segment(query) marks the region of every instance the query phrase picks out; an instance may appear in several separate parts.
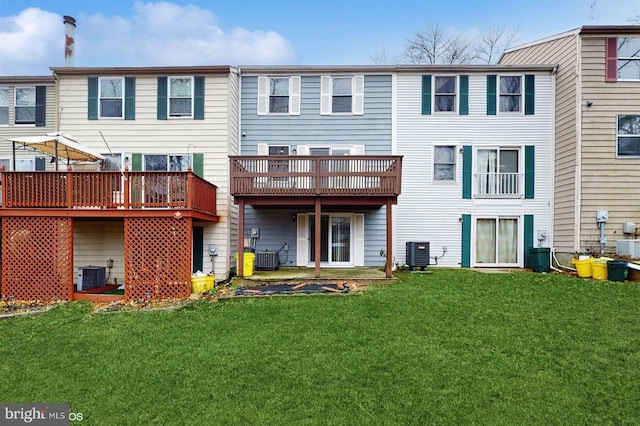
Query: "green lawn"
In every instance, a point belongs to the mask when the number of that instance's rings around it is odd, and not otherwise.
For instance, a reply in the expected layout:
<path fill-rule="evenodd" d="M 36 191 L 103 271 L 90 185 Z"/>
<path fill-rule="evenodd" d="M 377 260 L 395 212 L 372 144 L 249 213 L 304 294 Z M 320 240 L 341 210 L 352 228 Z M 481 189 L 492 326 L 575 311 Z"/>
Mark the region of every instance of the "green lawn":
<path fill-rule="evenodd" d="M 433 269 L 431 274 L 400 274 L 402 283 L 369 287 L 363 294 L 232 299 L 217 303 L 201 301 L 175 311 L 103 313 L 93 314 L 90 303 L 67 303 L 42 315 L 0 320 L 0 402 L 70 403 L 71 411 L 83 413 L 83 425 L 249 424 L 270 425 L 341 424 L 356 425 L 407 424 L 419 425 L 518 424 L 559 425 L 619 425 L 640 423 L 640 284 L 590 281 L 556 274 L 488 274 L 465 270 Z"/>

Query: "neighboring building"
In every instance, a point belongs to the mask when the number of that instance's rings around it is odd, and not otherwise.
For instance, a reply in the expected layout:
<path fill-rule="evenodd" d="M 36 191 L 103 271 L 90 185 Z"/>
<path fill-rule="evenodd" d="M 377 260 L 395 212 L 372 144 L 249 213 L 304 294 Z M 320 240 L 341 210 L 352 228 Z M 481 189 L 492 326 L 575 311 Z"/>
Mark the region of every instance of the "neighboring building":
<path fill-rule="evenodd" d="M 548 246 L 553 231 L 552 224 L 554 66 L 437 66 L 398 66 L 396 87 L 394 152 L 403 156 L 404 181 L 396 212 L 395 229 L 395 263 L 407 264 L 406 242 L 429 242 L 432 261 L 444 266 L 483 267 L 529 267 L 529 247 Z"/>
<path fill-rule="evenodd" d="M 245 246 L 256 251 L 258 268 L 279 265 L 315 267 L 318 275 L 320 267 L 386 266 L 388 276 L 391 272 L 391 260 L 387 262 L 385 254 L 391 252 L 392 228 L 391 209 L 400 191 L 401 177 L 401 157 L 393 155 L 392 137 L 393 67 L 302 67 L 241 67 L 241 156 L 232 158 L 232 194 L 239 207 L 239 225 L 242 230 L 238 243 L 242 252 Z"/>
<path fill-rule="evenodd" d="M 572 252 L 584 250 L 614 252 L 617 240 L 634 238 L 636 224 L 640 223 L 640 208 L 637 200 L 640 196 L 640 125 L 640 26 L 584 26 L 573 30 L 507 50 L 500 60 L 500 64 L 558 64 L 555 104 L 556 120 L 554 227 L 553 245 L 560 252 Z"/>
<path fill-rule="evenodd" d="M 17 145 L 14 156 L 13 143 L 3 138 L 25 136 L 39 136 L 56 130 L 56 123 L 57 119 L 55 103 L 56 86 L 53 76 L 43 76 L 37 77 L 21 76 L 19 77 L 0 77 L 0 166 L 4 166 L 6 171 L 19 170 L 23 171 L 38 170 L 45 170 L 48 159 L 40 152 L 30 149 L 26 149 L 21 145 Z"/>
<path fill-rule="evenodd" d="M 198 269 L 206 273 L 213 269 L 219 279 L 227 277 L 233 261 L 229 248 L 235 240 L 235 215 L 229 191 L 229 155 L 238 153 L 238 70 L 227 66 L 199 67 L 52 68 L 57 84 L 57 110 L 47 109 L 47 118 L 59 116 L 56 128 L 106 157 L 102 164 L 83 163 L 71 165 L 71 171 L 29 176 L 6 174 L 2 184 L 9 184 L 8 199 L 0 213 L 3 217 L 3 296 L 74 299 L 72 284 L 79 284 L 76 275 L 87 266 L 108 266 L 108 283 L 125 284 L 125 297 L 129 299 L 188 296 L 190 292 L 190 274 Z M 28 177 L 34 185 L 21 196 L 27 203 L 16 200 L 18 190 Z M 213 266 L 209 256 L 209 244 L 217 244 L 218 253 Z"/>

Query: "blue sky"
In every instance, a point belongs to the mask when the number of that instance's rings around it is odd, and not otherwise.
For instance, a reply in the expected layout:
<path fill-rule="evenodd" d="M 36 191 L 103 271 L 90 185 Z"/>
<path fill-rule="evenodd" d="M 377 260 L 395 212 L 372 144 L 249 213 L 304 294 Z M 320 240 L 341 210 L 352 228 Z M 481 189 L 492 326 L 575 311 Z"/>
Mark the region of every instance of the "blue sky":
<path fill-rule="evenodd" d="M 519 34 L 514 44 L 518 45 L 585 25 L 628 25 L 630 19 L 640 15 L 640 0 L 453 0 L 448 2 L 424 0 L 373 1 L 369 0 L 327 0 L 316 2 L 282 0 L 277 2 L 246 0 L 242 1 L 180 0 L 167 1 L 101 0 L 5 0 L 0 3 L 0 75 L 50 75 L 49 66 L 64 66 L 64 28 L 61 17 L 68 14 L 77 20 L 76 39 L 76 66 L 236 65 L 285 64 L 316 65 L 372 64 L 372 57 L 384 51 L 399 62 L 406 39 L 436 23 L 449 32 L 473 38 L 478 30 L 505 26 Z"/>

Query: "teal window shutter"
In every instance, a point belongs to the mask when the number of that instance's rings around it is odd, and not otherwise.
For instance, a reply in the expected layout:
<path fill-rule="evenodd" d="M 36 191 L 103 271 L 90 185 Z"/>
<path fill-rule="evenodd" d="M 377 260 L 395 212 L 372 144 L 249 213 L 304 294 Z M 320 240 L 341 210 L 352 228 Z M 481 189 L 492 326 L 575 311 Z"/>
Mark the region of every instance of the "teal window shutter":
<path fill-rule="evenodd" d="M 159 76 L 157 79 L 157 120 L 167 120 L 167 104 L 168 106 L 167 89 L 168 91 L 167 82 L 168 78 L 165 76 Z"/>
<path fill-rule="evenodd" d="M 471 199 L 472 191 L 472 146 L 467 145 L 463 147 L 462 166 L 463 175 L 462 178 L 462 199 Z"/>
<path fill-rule="evenodd" d="M 534 215 L 524 215 L 524 267 L 530 267 L 531 263 L 529 248 L 533 247 L 534 233 Z"/>
<path fill-rule="evenodd" d="M 192 171 L 198 175 L 202 177 L 204 174 L 204 157 L 203 153 L 194 153 L 192 154 L 193 158 Z"/>
<path fill-rule="evenodd" d="M 535 97 L 535 75 L 525 75 L 525 115 L 534 115 Z"/>
<path fill-rule="evenodd" d="M 527 145 L 525 148 L 525 170 L 524 174 L 525 186 L 525 199 L 533 199 L 535 196 L 535 146 L 531 145 Z"/>
<path fill-rule="evenodd" d="M 204 120 L 204 76 L 194 76 L 194 120 Z"/>
<path fill-rule="evenodd" d="M 487 99 L 487 106 L 486 104 L 487 111 L 487 115 L 496 115 L 497 107 L 497 75 L 487 75 L 487 87 L 486 91 Z"/>
<path fill-rule="evenodd" d="M 468 95 L 469 97 L 468 90 L 468 75 L 461 75 L 459 78 L 460 83 L 459 108 L 459 115 L 468 115 Z"/>
<path fill-rule="evenodd" d="M 125 120 L 135 120 L 135 84 L 136 80 L 135 77 L 125 77 Z"/>
<path fill-rule="evenodd" d="M 88 120 L 98 120 L 98 77 L 88 77 Z"/>
<path fill-rule="evenodd" d="M 36 104 L 35 125 L 38 127 L 42 127 L 46 125 L 46 86 L 36 86 Z"/>
<path fill-rule="evenodd" d="M 432 80 L 431 75 L 422 75 L 422 115 L 431 115 L 431 84 Z"/>
<path fill-rule="evenodd" d="M 142 154 L 140 153 L 132 153 L 131 158 L 131 162 L 132 166 L 131 170 L 134 171 L 142 171 Z"/>
<path fill-rule="evenodd" d="M 462 226 L 461 265 L 463 267 L 470 268 L 471 240 L 471 215 L 467 214 L 462 214 Z"/>

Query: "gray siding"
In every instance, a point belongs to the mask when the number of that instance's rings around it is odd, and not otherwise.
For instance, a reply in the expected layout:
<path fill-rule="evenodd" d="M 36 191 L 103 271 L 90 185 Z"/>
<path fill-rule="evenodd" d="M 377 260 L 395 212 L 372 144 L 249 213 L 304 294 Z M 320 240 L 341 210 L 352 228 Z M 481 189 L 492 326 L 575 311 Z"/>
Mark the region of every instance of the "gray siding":
<path fill-rule="evenodd" d="M 242 138 L 241 155 L 256 155 L 258 143 L 290 145 L 292 149 L 299 145 L 333 146 L 344 145 L 366 145 L 365 154 L 371 155 L 391 154 L 391 75 L 365 75 L 364 96 L 364 114 L 360 116 L 352 115 L 342 115 L 320 116 L 320 75 L 303 75 L 301 79 L 301 112 L 299 116 L 277 114 L 257 116 L 257 76 L 242 76 L 241 114 L 242 112 L 241 131 L 247 135 Z"/>
<path fill-rule="evenodd" d="M 320 115 L 320 75 L 301 75 L 300 115 L 277 114 L 257 115 L 258 76 L 242 76 L 241 81 L 241 155 L 258 155 L 258 144 L 289 145 L 291 154 L 298 145 L 326 147 L 364 145 L 366 155 L 392 155 L 391 137 L 392 133 L 392 75 L 364 75 L 364 115 Z M 297 241 L 297 225 L 291 215 L 309 211 L 290 210 L 254 209 L 248 206 L 245 210 L 245 224 L 244 235 L 247 239 L 252 227 L 260 227 L 260 237 L 257 243 L 257 251 L 278 251 L 286 241 L 289 246 L 287 266 L 296 265 Z M 384 266 L 384 259 L 380 255 L 380 250 L 386 247 L 386 214 L 384 208 L 372 211 L 350 211 L 346 205 L 344 213 L 364 213 L 364 261 L 366 266 Z M 285 254 L 280 252 L 280 260 L 285 261 Z"/>

